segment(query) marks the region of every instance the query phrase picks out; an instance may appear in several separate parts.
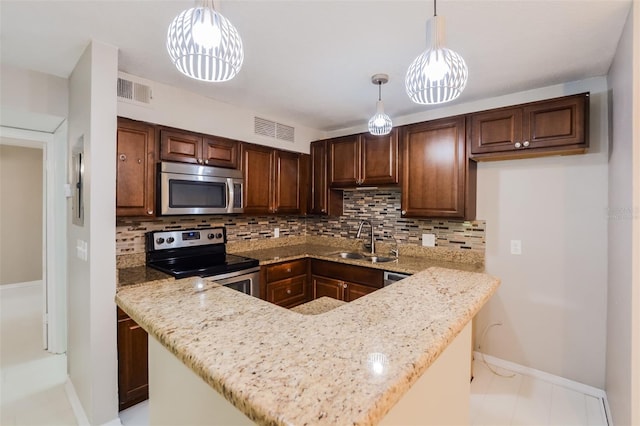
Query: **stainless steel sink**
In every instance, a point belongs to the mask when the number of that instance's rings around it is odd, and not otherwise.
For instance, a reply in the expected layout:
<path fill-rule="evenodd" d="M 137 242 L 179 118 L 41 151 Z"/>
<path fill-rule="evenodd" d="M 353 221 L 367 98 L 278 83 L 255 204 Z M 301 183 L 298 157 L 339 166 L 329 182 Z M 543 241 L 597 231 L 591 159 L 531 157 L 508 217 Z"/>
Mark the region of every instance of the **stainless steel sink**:
<path fill-rule="evenodd" d="M 336 254 L 336 256 L 346 259 L 364 259 L 365 257 L 363 254 L 355 252 L 341 252 Z"/>

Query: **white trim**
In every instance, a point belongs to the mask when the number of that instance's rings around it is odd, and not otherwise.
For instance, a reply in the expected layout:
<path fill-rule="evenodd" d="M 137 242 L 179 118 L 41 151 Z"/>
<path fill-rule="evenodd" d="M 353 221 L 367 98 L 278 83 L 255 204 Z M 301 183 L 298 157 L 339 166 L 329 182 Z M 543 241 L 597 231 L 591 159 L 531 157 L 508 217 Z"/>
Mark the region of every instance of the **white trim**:
<path fill-rule="evenodd" d="M 508 361 L 482 353 L 478 351 L 473 352 L 474 359 L 482 360 L 483 358 L 487 363 L 497 367 L 506 369 L 519 374 L 528 376 L 578 392 L 601 399 L 603 403 L 602 408 L 602 414 L 607 421 L 609 425 L 614 425 L 611 421 L 611 414 L 607 397 L 604 390 L 588 385 L 558 376 L 529 367 Z"/>
<path fill-rule="evenodd" d="M 15 283 L 0 285 L 0 291 L 2 291 L 14 289 L 23 288 L 35 286 L 41 286 L 42 284 L 42 280 L 37 280 L 35 281 L 23 282 L 19 283 Z"/>
<path fill-rule="evenodd" d="M 123 423 L 122 423 L 120 418 L 118 417 L 115 418 L 110 421 L 105 423 L 104 422 L 102 426 L 123 426 Z"/>
<path fill-rule="evenodd" d="M 76 418 L 76 420 L 79 426 L 90 426 L 88 418 L 85 412 L 71 380 L 68 376 L 65 385 L 65 390 L 73 412 Z"/>

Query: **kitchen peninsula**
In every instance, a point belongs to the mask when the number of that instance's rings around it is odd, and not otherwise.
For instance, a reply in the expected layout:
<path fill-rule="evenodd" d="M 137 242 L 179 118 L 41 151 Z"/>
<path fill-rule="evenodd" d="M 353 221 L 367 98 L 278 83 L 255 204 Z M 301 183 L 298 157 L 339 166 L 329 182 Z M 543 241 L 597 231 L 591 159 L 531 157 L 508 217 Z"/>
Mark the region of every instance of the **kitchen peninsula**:
<path fill-rule="evenodd" d="M 199 408 L 209 424 L 215 423 L 210 410 L 216 405 L 215 414 L 232 416 L 218 419 L 222 423 L 243 420 L 247 423 L 292 425 L 315 424 L 381 424 L 399 418 L 394 406 L 399 407 L 455 345 L 458 354 L 444 371 L 451 373 L 456 399 L 464 406 L 454 406 L 450 413 L 455 417 L 468 411 L 470 337 L 470 321 L 496 290 L 500 280 L 485 274 L 433 267 L 359 299 L 319 315 L 302 315 L 200 278 L 166 280 L 120 288 L 116 297 L 118 305 L 149 333 L 150 373 L 150 424 L 160 424 L 178 421 L 196 421 Z M 207 385 L 205 391 L 179 387 L 193 379 Z M 439 380 L 433 396 L 452 385 Z M 424 409 L 427 401 L 412 399 L 408 404 Z M 424 425 L 429 419 L 421 417 L 413 420 Z M 222 405 L 213 404 L 217 398 Z M 172 411 L 177 417 L 170 419 Z"/>

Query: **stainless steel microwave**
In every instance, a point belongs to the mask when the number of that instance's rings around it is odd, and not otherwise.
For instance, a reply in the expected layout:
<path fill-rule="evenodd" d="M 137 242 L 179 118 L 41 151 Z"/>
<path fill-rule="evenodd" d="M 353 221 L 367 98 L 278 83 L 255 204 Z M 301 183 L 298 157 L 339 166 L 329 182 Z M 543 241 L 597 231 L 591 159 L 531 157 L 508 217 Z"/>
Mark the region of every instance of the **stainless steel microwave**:
<path fill-rule="evenodd" d="M 217 214 L 243 213 L 243 181 L 242 172 L 238 170 L 191 164 L 167 162 L 160 162 L 159 167 L 159 177 L 158 181 L 159 195 L 159 211 L 161 215 Z"/>

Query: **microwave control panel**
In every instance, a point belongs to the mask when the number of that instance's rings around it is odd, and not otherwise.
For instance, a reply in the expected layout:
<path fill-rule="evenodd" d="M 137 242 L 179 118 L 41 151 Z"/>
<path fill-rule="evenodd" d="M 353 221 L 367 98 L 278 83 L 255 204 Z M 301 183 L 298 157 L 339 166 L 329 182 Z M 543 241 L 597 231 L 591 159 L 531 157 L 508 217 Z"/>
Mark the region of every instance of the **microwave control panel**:
<path fill-rule="evenodd" d="M 217 245 L 226 243 L 226 231 L 223 226 L 218 228 L 203 228 L 182 230 L 162 231 L 151 232 L 147 234 L 147 247 L 152 249 L 152 251 L 189 247 L 202 246 Z"/>

